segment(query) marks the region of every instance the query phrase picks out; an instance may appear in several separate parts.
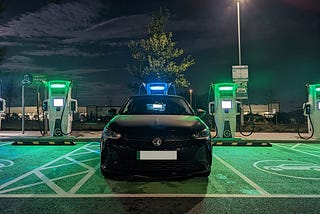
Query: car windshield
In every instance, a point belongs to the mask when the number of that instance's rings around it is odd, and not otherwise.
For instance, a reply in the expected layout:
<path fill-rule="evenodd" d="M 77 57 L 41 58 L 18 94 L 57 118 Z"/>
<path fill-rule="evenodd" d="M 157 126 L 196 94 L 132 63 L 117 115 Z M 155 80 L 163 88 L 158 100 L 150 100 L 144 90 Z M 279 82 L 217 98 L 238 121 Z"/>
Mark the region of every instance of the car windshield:
<path fill-rule="evenodd" d="M 128 115 L 145 114 L 153 114 L 176 115 L 194 115 L 191 109 L 187 103 L 182 97 L 166 96 L 152 96 L 141 96 L 133 97 L 127 101 L 127 102 L 120 111 L 119 113 Z"/>

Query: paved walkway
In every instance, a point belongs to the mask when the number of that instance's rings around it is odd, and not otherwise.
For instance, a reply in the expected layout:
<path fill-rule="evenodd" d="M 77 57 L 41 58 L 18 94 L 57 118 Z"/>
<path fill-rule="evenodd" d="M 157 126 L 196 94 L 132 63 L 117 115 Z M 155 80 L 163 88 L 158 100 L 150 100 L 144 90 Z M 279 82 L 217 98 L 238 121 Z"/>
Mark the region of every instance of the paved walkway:
<path fill-rule="evenodd" d="M 276 133 L 258 132 L 254 132 L 252 135 L 248 136 L 243 136 L 239 133 L 236 133 L 236 137 L 238 137 L 242 139 L 259 140 L 302 140 L 297 133 Z"/>
<path fill-rule="evenodd" d="M 101 133 L 101 131 L 74 131 L 69 135 L 64 136 L 52 137 L 49 133 L 43 137 L 39 131 L 26 131 L 23 133 L 20 131 L 0 131 L 0 141 L 22 141 L 26 140 L 33 141 L 41 140 L 46 141 L 56 140 L 63 141 L 69 140 L 76 141 L 100 141 Z"/>

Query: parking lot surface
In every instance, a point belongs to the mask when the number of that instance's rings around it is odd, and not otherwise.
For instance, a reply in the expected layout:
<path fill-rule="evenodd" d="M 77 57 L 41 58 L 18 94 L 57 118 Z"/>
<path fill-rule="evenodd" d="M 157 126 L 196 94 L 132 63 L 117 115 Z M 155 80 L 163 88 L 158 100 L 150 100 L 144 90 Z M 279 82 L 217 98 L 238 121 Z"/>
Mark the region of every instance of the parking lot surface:
<path fill-rule="evenodd" d="M 0 142 L 0 198 L 2 202 L 0 206 L 1 213 L 21 213 L 45 209 L 49 212 L 74 213 L 97 207 L 92 213 L 98 213 L 107 207 L 114 211 L 137 213 L 143 210 L 153 214 L 157 206 L 164 206 L 160 213 L 205 213 L 218 210 L 222 213 L 228 213 L 242 209 L 248 213 L 263 211 L 277 213 L 283 209 L 308 213 L 315 213 L 319 209 L 320 195 L 320 144 L 314 143 L 310 144 L 292 141 L 292 143 L 272 143 L 272 147 L 250 147 L 214 146 L 213 155 L 212 173 L 208 178 L 196 177 L 173 180 L 151 180 L 143 178 L 106 179 L 99 173 L 100 155 L 99 142 L 76 142 L 76 145 L 64 146 L 13 146 L 12 142 Z"/>

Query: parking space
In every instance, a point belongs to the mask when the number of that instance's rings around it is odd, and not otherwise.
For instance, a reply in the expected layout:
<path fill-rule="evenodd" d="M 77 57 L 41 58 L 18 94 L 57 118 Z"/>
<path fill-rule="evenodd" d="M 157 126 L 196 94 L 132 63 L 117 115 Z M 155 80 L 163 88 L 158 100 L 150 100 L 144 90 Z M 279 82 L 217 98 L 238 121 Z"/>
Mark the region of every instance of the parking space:
<path fill-rule="evenodd" d="M 242 177 L 254 186 L 258 190 L 268 195 L 314 195 L 320 197 L 320 157 L 319 153 L 320 149 L 320 144 L 314 144 L 310 145 L 306 144 L 288 144 L 274 143 L 272 148 L 256 148 L 240 147 L 236 148 L 218 147 L 215 148 L 216 159 L 224 165 L 231 169 L 235 173 Z"/>
<path fill-rule="evenodd" d="M 211 175 L 207 178 L 196 177 L 179 180 L 156 181 L 158 180 L 106 179 L 99 172 L 100 151 L 98 142 L 79 142 L 73 146 L 12 146 L 10 142 L 0 142 L 0 197 L 135 197 L 142 197 L 146 196 L 159 197 L 251 197 L 273 197 L 286 196 L 320 198 L 320 144 L 274 143 L 272 147 L 214 147 L 214 156 Z"/>
<path fill-rule="evenodd" d="M 1 184 L 0 189 L 0 193 L 21 194 L 54 194 L 63 195 L 67 193 L 73 194 L 90 178 L 95 174 L 99 166 L 99 144 L 95 142 L 91 143 L 87 143 L 74 146 L 51 146 L 47 147 L 41 146 L 11 146 L 11 144 L 2 144 L 1 148 L 1 161 L 10 161 L 14 164 L 10 166 L 3 167 L 1 172 L 5 178 Z"/>

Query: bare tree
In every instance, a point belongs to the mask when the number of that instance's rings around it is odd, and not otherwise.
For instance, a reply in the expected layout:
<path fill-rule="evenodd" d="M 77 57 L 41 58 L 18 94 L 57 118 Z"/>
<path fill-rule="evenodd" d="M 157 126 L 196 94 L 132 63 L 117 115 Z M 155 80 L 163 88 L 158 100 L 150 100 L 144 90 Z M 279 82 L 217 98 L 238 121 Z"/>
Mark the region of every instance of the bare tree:
<path fill-rule="evenodd" d="M 176 44 L 173 40 L 173 36 L 172 32 L 166 32 L 164 28 L 169 16 L 169 9 L 161 7 L 159 10 L 153 13 L 151 22 L 148 28 L 148 38 L 129 42 L 129 47 L 131 50 L 131 55 L 134 61 L 131 65 L 128 65 L 128 69 L 131 74 L 141 82 L 161 81 L 168 82 L 174 82 L 179 87 L 185 87 L 189 86 L 189 83 L 185 77 L 185 73 L 191 65 L 195 64 L 195 60 L 189 55 L 184 57 L 184 50 L 176 47 Z"/>

